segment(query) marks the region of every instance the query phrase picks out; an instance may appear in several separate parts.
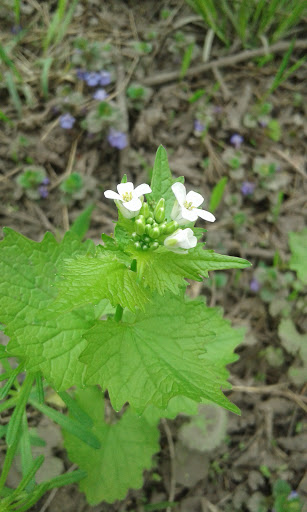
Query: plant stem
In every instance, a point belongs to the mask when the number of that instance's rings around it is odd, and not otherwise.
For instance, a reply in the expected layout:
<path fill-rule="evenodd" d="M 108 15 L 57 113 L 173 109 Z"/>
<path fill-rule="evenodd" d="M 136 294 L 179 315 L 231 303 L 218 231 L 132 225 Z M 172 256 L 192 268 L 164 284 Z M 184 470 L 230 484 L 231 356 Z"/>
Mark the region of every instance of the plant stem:
<path fill-rule="evenodd" d="M 123 309 L 121 305 L 119 303 L 116 308 L 115 315 L 114 314 L 114 319 L 117 323 L 118 322 L 122 319 L 123 312 Z"/>

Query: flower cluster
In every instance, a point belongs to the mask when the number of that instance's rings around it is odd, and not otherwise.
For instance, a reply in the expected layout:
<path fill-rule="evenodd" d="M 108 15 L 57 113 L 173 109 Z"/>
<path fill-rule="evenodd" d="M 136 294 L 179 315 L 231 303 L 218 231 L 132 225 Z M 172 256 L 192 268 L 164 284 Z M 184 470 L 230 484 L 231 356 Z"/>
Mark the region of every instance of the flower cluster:
<path fill-rule="evenodd" d="M 106 190 L 104 194 L 106 198 L 113 199 L 121 213 L 126 219 L 134 219 L 134 231 L 132 234 L 132 238 L 135 248 L 145 250 L 151 249 L 155 250 L 163 243 L 166 248 L 174 252 L 183 254 L 196 246 L 197 240 L 191 227 L 187 227 L 184 229 L 179 228 L 189 223 L 194 223 L 199 217 L 210 222 L 214 222 L 215 218 L 211 213 L 198 208 L 204 202 L 204 198 L 198 193 L 191 191 L 188 194 L 183 184 L 177 182 L 171 187 L 175 197 L 174 205 L 171 214 L 171 219 L 169 223 L 165 217 L 165 200 L 162 198 L 158 201 L 153 209 L 149 203 L 145 202 L 143 196 L 152 192 L 150 187 L 144 183 L 135 188 L 132 182 L 128 182 L 117 185 L 117 192 L 110 190 Z"/>

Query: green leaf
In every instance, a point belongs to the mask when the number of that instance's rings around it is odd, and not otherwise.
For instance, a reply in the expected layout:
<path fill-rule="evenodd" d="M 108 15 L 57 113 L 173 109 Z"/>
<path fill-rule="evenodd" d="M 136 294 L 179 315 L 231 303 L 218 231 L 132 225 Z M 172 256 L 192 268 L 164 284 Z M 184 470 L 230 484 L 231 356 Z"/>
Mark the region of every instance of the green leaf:
<path fill-rule="evenodd" d="M 144 304 L 148 302 L 149 298 L 148 294 L 137 281 L 137 274 L 129 269 L 127 265 L 129 258 L 119 251 L 105 250 L 101 247 L 98 247 L 95 256 L 92 255 L 80 256 L 74 259 L 66 260 L 61 271 L 62 280 L 58 282 L 59 296 L 58 300 L 64 307 L 68 308 L 81 306 L 87 303 L 97 304 L 103 299 L 107 298 L 115 308 L 118 303 L 124 308 L 126 307 L 132 311 L 137 307 L 144 309 Z"/>
<path fill-rule="evenodd" d="M 47 233 L 42 242 L 38 243 L 28 239 L 10 229 L 5 229 L 5 238 L 0 244 L 0 270 L 1 274 L 0 291 L 0 314 L 1 320 L 6 326 L 5 332 L 11 339 L 8 345 L 8 353 L 25 360 L 25 368 L 34 372 L 41 371 L 46 379 L 58 389 L 66 389 L 73 385 L 82 385 L 83 379 L 84 365 L 79 362 L 78 357 L 85 347 L 85 342 L 82 338 L 83 333 L 95 323 L 95 319 L 100 316 L 100 309 L 89 305 L 79 310 L 66 312 L 61 309 L 59 304 L 55 304 L 57 291 L 54 285 L 58 265 L 66 258 L 76 254 L 86 254 L 94 249 L 93 243 L 82 244 L 72 233 L 67 233 L 62 241 L 58 243 L 51 234 Z"/>
<path fill-rule="evenodd" d="M 143 266 L 143 278 L 144 284 L 152 290 L 157 290 L 159 294 L 164 294 L 166 290 L 175 293 L 179 293 L 180 287 L 187 285 L 185 279 L 192 279 L 197 281 L 201 281 L 202 277 L 208 277 L 208 271 L 217 270 L 248 268 L 251 264 L 247 261 L 241 258 L 218 254 L 211 250 L 203 250 L 203 244 L 199 244 L 193 249 L 189 250 L 187 254 L 179 254 L 172 252 L 162 246 L 153 252 L 142 252 L 137 250 L 132 247 L 129 251 L 133 257 L 137 260 L 137 264 Z"/>
<path fill-rule="evenodd" d="M 80 240 L 82 240 L 86 234 L 89 228 L 92 213 L 95 208 L 95 205 L 90 205 L 78 216 L 72 225 L 70 229 L 70 232 L 74 233 Z"/>
<path fill-rule="evenodd" d="M 184 182 L 184 178 L 180 177 L 180 178 L 174 180 L 171 173 L 168 162 L 167 154 L 165 149 L 161 144 L 157 151 L 154 164 L 152 177 L 151 184 L 152 193 L 146 197 L 150 200 L 157 202 L 162 198 L 166 199 L 165 200 L 165 210 L 166 218 L 169 219 L 171 211 L 175 201 L 175 197 L 172 191 L 171 187 L 176 181 Z"/>
<path fill-rule="evenodd" d="M 228 178 L 226 177 L 222 177 L 218 182 L 213 189 L 212 193 L 211 194 L 209 206 L 209 210 L 210 212 L 214 212 L 216 210 L 220 203 L 223 197 L 224 191 L 227 184 Z"/>
<path fill-rule="evenodd" d="M 93 431 L 101 443 L 101 449 L 93 450 L 66 432 L 64 432 L 64 443 L 70 459 L 87 473 L 87 477 L 79 483 L 80 490 L 84 492 L 90 505 L 95 505 L 103 501 L 112 502 L 118 499 L 123 499 L 130 488 L 138 489 L 142 486 L 144 469 L 149 469 L 152 465 L 152 455 L 159 450 L 159 433 L 157 427 L 148 424 L 144 418 L 138 416 L 129 408 L 116 424 L 107 424 L 104 420 L 102 393 L 96 388 L 89 388 L 76 393 L 76 399 L 80 407 L 90 415 L 94 423 Z"/>
<path fill-rule="evenodd" d="M 204 398 L 237 413 L 238 409 L 228 401 L 221 391 L 221 386 L 228 387 L 226 365 L 235 359 L 231 349 L 241 341 L 242 333 L 231 329 L 216 309 L 207 308 L 201 301 L 185 302 L 182 297 L 168 296 L 164 298 L 156 296 L 155 301 L 147 306 L 146 312 L 141 312 L 136 316 L 127 312 L 122 322 L 116 322 L 112 319 L 98 322 L 85 336 L 89 344 L 80 358 L 87 365 L 86 378 L 87 385 L 98 384 L 104 389 L 108 389 L 113 407 L 118 410 L 128 401 L 137 412 L 142 413 L 147 405 L 152 404 L 159 408 L 166 408 L 170 398 L 177 396 L 184 396 L 199 402 Z"/>
<path fill-rule="evenodd" d="M 306 264 L 307 244 L 307 227 L 300 232 L 289 232 L 289 243 L 292 255 L 289 263 L 290 269 L 296 272 L 299 279 L 305 284 L 307 284 L 307 268 Z"/>

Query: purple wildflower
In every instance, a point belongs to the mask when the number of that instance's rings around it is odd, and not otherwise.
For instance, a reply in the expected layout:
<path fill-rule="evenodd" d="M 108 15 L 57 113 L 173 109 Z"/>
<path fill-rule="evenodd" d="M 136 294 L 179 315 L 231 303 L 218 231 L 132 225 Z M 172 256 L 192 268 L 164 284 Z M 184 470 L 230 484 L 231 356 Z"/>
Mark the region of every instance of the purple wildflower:
<path fill-rule="evenodd" d="M 292 490 L 288 496 L 287 500 L 288 498 L 288 502 L 289 501 L 293 499 L 295 499 L 299 497 L 299 494 L 297 492 Z"/>
<path fill-rule="evenodd" d="M 111 76 L 110 72 L 102 70 L 100 73 L 100 75 L 99 84 L 103 86 L 109 85 L 111 82 Z"/>
<path fill-rule="evenodd" d="M 106 99 L 107 95 L 106 91 L 102 88 L 96 90 L 93 96 L 93 98 L 100 101 L 104 101 Z"/>
<path fill-rule="evenodd" d="M 67 113 L 60 116 L 60 117 L 59 123 L 60 121 L 60 126 L 64 129 L 71 129 L 73 126 L 75 122 L 75 119 L 71 114 Z"/>
<path fill-rule="evenodd" d="M 255 293 L 257 293 L 258 292 L 260 288 L 260 284 L 258 280 L 256 278 L 252 278 L 251 282 L 250 280 L 250 284 L 249 286 L 251 291 Z"/>
<path fill-rule="evenodd" d="M 76 74 L 78 79 L 81 80 L 85 80 L 85 72 L 86 74 L 85 70 L 79 68 L 77 69 L 76 70 Z"/>
<path fill-rule="evenodd" d="M 18 35 L 22 30 L 22 26 L 20 25 L 13 25 L 11 29 L 11 33 L 15 35 Z"/>
<path fill-rule="evenodd" d="M 194 122 L 194 129 L 196 132 L 200 132 L 200 133 L 204 131 L 205 129 L 205 125 L 200 121 L 196 119 Z"/>
<path fill-rule="evenodd" d="M 239 149 L 244 140 L 242 136 L 238 134 L 233 134 L 230 138 L 230 143 L 237 149 Z"/>
<path fill-rule="evenodd" d="M 42 199 L 43 199 L 47 198 L 49 193 L 47 187 L 43 185 L 41 185 L 38 189 L 39 194 Z"/>
<path fill-rule="evenodd" d="M 42 180 L 41 185 L 45 185 L 45 186 L 50 184 L 50 181 L 48 177 L 46 177 Z"/>
<path fill-rule="evenodd" d="M 122 149 L 124 149 L 127 145 L 128 144 L 127 139 L 127 135 L 124 133 L 111 128 L 107 137 L 108 142 L 111 146 L 121 150 Z"/>
<path fill-rule="evenodd" d="M 100 73 L 98 72 L 85 72 L 84 75 L 84 79 L 86 82 L 88 86 L 93 87 L 97 86 L 99 84 L 100 80 Z"/>
<path fill-rule="evenodd" d="M 241 188 L 241 192 L 243 196 L 248 196 L 252 195 L 255 189 L 255 184 L 251 182 L 247 181 L 244 181 L 242 184 Z"/>

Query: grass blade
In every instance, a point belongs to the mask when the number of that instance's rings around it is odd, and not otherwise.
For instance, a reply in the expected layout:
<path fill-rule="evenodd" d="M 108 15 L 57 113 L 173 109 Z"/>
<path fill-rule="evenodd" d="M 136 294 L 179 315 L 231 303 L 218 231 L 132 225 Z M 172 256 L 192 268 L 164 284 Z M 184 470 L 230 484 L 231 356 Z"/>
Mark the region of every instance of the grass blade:
<path fill-rule="evenodd" d="M 49 73 L 51 65 L 52 65 L 53 59 L 52 57 L 48 57 L 42 60 L 41 86 L 42 90 L 45 99 L 49 98 L 48 97 L 49 81 Z"/>
<path fill-rule="evenodd" d="M 78 404 L 67 392 L 63 391 L 64 392 L 58 392 L 59 395 L 66 405 L 69 411 L 75 419 L 81 423 L 85 426 L 89 428 L 93 427 L 93 422 L 89 415 L 81 409 Z"/>
<path fill-rule="evenodd" d="M 31 391 L 34 379 L 33 374 L 27 374 L 20 390 L 17 396 L 18 400 L 11 418 L 8 427 L 6 438 L 7 445 L 10 447 L 14 444 L 15 441 L 18 437 L 19 429 L 22 418 L 23 413 Z"/>
<path fill-rule="evenodd" d="M 66 430 L 90 446 L 96 449 L 100 448 L 100 443 L 96 436 L 89 430 L 80 423 L 73 419 L 68 417 L 49 407 L 44 404 L 41 404 L 36 400 L 32 398 L 29 401 L 34 407 L 47 416 L 55 422 L 59 424 L 62 428 Z"/>
<path fill-rule="evenodd" d="M 195 44 L 196 43 L 192 43 L 190 44 L 189 44 L 184 53 L 183 59 L 182 61 L 180 73 L 180 79 L 183 79 L 185 76 L 190 66 L 192 56 Z"/>
<path fill-rule="evenodd" d="M 17 90 L 12 73 L 8 71 L 4 74 L 6 85 L 13 103 L 19 116 L 20 117 L 21 117 L 22 111 L 22 103 Z"/>

